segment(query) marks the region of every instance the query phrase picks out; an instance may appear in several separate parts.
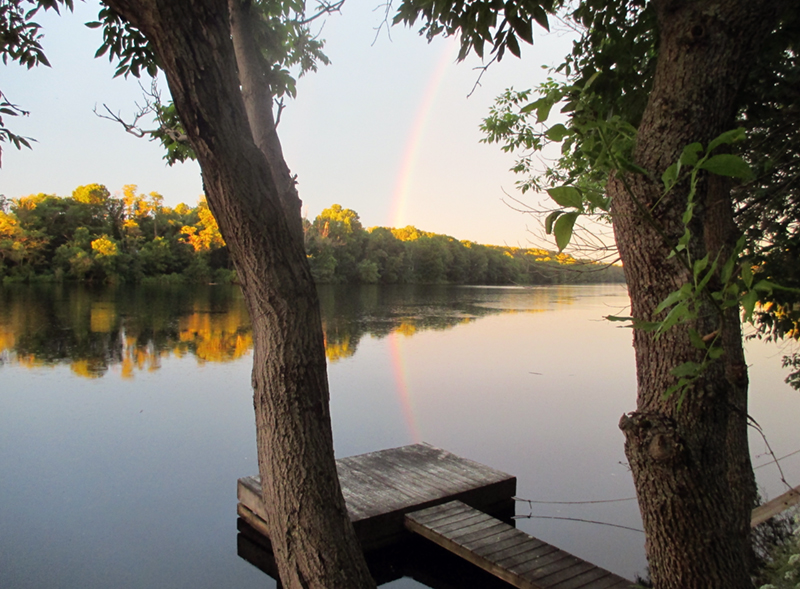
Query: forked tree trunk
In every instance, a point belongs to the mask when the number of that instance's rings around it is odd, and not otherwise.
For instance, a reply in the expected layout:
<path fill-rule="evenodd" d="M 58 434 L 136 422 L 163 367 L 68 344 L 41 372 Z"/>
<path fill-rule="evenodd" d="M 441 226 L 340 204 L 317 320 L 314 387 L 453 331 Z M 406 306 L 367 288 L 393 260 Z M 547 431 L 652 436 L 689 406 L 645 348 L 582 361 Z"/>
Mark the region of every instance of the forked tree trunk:
<path fill-rule="evenodd" d="M 271 163 L 255 143 L 243 101 L 232 41 L 228 0 L 105 0 L 107 4 L 140 29 L 152 43 L 164 69 L 180 117 L 201 164 L 208 203 L 229 246 L 252 320 L 254 344 L 253 382 L 259 466 L 269 518 L 268 525 L 283 585 L 292 588 L 351 588 L 374 587 L 347 513 L 335 469 L 330 418 L 325 355 L 317 295 L 304 252 L 298 204 L 287 206 L 285 177 L 274 159 Z"/>
<path fill-rule="evenodd" d="M 646 549 L 653 582 L 658 589 L 752 588 L 748 521 L 757 496 L 747 444 L 747 372 L 742 349 L 741 331 L 737 310 L 721 315 L 707 303 L 699 319 L 690 325 L 675 327 L 659 338 L 640 330 L 634 331 L 638 386 L 637 411 L 621 418 L 626 454 L 631 466 L 647 537 Z M 735 0 L 699 1 L 661 0 L 654 2 L 658 15 L 660 43 L 654 86 L 639 130 L 634 155 L 636 162 L 659 178 L 668 166 L 677 161 L 685 145 L 698 141 L 704 144 L 734 126 L 738 92 L 759 45 L 776 23 L 779 2 L 764 0 Z M 684 232 L 681 218 L 687 205 L 687 186 L 678 187 L 663 199 L 661 183 L 643 176 L 626 175 L 627 188 L 619 175 L 609 182 L 615 234 L 627 277 L 634 318 L 652 321 L 658 304 L 692 277 L 673 257 L 663 235 L 674 244 Z M 694 259 L 719 256 L 723 262 L 736 239 L 729 186 L 721 177 L 703 179 L 699 187 L 690 248 Z M 662 394 L 677 380 L 669 372 L 684 361 L 701 361 L 702 355 L 689 341 L 688 326 L 704 336 L 720 328 L 725 353 L 687 392 L 681 408 L 676 394 L 666 400 Z M 657 232 L 648 216 L 664 231 Z"/>

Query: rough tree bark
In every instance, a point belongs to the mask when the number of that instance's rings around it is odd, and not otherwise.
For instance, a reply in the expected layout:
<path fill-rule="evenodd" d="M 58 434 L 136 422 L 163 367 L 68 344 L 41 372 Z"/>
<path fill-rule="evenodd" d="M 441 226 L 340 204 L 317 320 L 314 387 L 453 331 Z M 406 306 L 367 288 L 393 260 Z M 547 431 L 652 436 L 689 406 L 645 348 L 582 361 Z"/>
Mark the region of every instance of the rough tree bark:
<path fill-rule="evenodd" d="M 747 372 L 743 353 L 739 318 L 735 309 L 721 316 L 709 303 L 692 327 L 707 335 L 720 328 L 725 353 L 688 392 L 680 410 L 677 406 L 678 394 L 665 401 L 662 393 L 677 380 L 669 372 L 682 362 L 701 360 L 701 354 L 690 342 L 687 326 L 675 327 L 659 338 L 640 330 L 634 331 L 638 386 L 637 411 L 621 418 L 620 426 L 626 437 L 625 451 L 631 466 L 647 537 L 646 550 L 655 587 L 681 589 L 717 587 L 750 589 L 749 517 L 757 496 L 747 444 Z M 781 3 L 767 0 L 725 0 L 709 1 L 659 0 L 654 3 L 658 16 L 660 43 L 654 86 L 638 134 L 634 155 L 636 163 L 659 177 L 680 155 L 685 146 L 697 140 L 704 144 L 735 126 L 738 93 L 758 47 L 776 24 Z M 688 189 L 685 185 L 663 198 L 659 181 L 629 174 L 624 180 L 619 174 L 609 182 L 615 235 L 625 269 L 634 318 L 646 321 L 656 320 L 655 307 L 690 278 L 690 272 L 669 256 L 670 248 L 649 218 L 660 226 L 673 245 L 684 232 L 681 216 L 686 209 Z M 695 260 L 709 253 L 724 260 L 736 240 L 729 186 L 721 177 L 703 179 L 696 196 L 698 204 L 691 227 L 693 237 L 690 247 Z"/>
<path fill-rule="evenodd" d="M 247 48 L 250 41 L 231 29 L 228 0 L 104 0 L 107 4 L 138 28 L 154 45 L 181 119 L 200 162 L 207 199 L 231 252 L 252 320 L 254 343 L 253 381 L 259 464 L 271 538 L 283 585 L 292 588 L 351 588 L 374 587 L 346 510 L 335 467 L 329 408 L 325 355 L 317 295 L 304 252 L 299 202 L 281 153 L 268 105 L 266 119 L 252 124 L 248 115 L 254 107 L 246 110 L 241 90 L 252 87 L 255 80 L 238 75 L 232 35 Z M 265 131 L 267 142 L 263 144 L 253 131 Z M 245 77 L 252 76 L 240 61 L 239 67 Z"/>

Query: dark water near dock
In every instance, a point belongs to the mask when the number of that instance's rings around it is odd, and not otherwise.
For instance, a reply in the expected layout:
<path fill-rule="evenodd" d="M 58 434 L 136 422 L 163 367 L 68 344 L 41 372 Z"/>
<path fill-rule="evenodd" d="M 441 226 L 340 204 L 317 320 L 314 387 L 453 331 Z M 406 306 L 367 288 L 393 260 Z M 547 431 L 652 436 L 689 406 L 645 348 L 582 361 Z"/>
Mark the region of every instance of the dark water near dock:
<path fill-rule="evenodd" d="M 46 286 L 0 288 L 0 587 L 44 587 L 274 587 L 275 583 L 236 554 L 236 478 L 257 472 L 250 375 L 251 345 L 246 309 L 237 290 L 227 287 L 106 289 Z M 417 286 L 391 287 L 326 287 L 320 291 L 326 334 L 336 450 L 340 457 L 423 441 L 518 476 L 518 495 L 536 501 L 594 501 L 634 497 L 616 422 L 635 406 L 635 381 L 630 332 L 602 320 L 603 315 L 622 313 L 627 301 L 621 286 L 490 288 Z M 517 513 L 537 517 L 518 520 L 518 528 L 628 578 L 644 570 L 643 534 L 625 528 L 641 528 L 635 501 L 583 504 L 519 503 Z M 800 395 L 783 384 L 779 349 L 751 341 L 751 413 L 764 428 L 778 457 L 799 449 Z M 773 465 L 756 470 L 764 493 L 772 498 L 784 491 Z M 789 483 L 800 483 L 800 456 L 782 462 Z M 755 464 L 768 464 L 762 440 L 751 438 Z M 425 587 L 407 576 L 387 583 L 387 587 Z M 580 519 L 612 523 L 620 527 L 583 523 Z M 413 576 L 427 579 L 424 567 Z"/>

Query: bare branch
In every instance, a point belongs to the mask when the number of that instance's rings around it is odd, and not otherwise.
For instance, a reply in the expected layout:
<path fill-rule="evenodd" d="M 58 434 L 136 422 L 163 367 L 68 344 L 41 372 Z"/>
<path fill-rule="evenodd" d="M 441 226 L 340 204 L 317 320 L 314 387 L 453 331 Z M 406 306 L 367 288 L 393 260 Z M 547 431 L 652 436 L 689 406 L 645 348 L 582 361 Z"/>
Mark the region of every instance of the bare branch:
<path fill-rule="evenodd" d="M 341 0 L 332 3 L 324 1 L 320 1 L 318 4 L 319 7 L 317 12 L 310 17 L 297 21 L 297 24 L 301 25 L 305 25 L 323 16 L 331 14 L 336 12 L 340 12 L 345 0 Z"/>
<path fill-rule="evenodd" d="M 481 80 L 483 76 L 491 65 L 497 60 L 498 56 L 496 53 L 493 58 L 486 65 L 480 66 L 473 68 L 475 70 L 480 70 L 480 73 L 473 86 L 472 90 L 468 93 L 467 98 L 470 98 L 472 95 L 481 84 Z"/>
<path fill-rule="evenodd" d="M 144 113 L 140 113 L 135 115 L 132 123 L 128 123 L 123 120 L 119 114 L 114 114 L 106 104 L 103 104 L 103 108 L 107 111 L 108 115 L 98 111 L 96 104 L 93 110 L 94 114 L 98 117 L 116 122 L 123 126 L 125 131 L 139 138 L 145 137 L 150 131 L 145 131 L 138 127 L 138 121 Z"/>
<path fill-rule="evenodd" d="M 138 110 L 134 115 L 131 122 L 125 121 L 119 113 L 115 114 L 105 103 L 103 107 L 108 114 L 102 114 L 95 105 L 93 112 L 100 118 L 110 120 L 119 124 L 129 133 L 138 138 L 149 137 L 152 141 L 157 133 L 162 133 L 176 142 L 186 143 L 190 140 L 187 135 L 177 131 L 166 123 L 161 117 L 162 109 L 161 99 L 156 80 L 152 79 L 150 90 L 139 84 L 144 96 L 145 104 L 141 105 L 135 103 Z M 152 116 L 158 124 L 158 128 L 150 129 L 142 128 L 138 122 L 148 116 Z"/>
<path fill-rule="evenodd" d="M 377 6 L 373 11 L 374 12 L 382 8 L 384 9 L 384 17 L 380 24 L 374 29 L 376 32 L 375 37 L 371 45 L 374 46 L 377 41 L 382 30 L 386 30 L 387 36 L 391 42 L 391 30 L 392 24 L 390 21 L 390 12 L 392 8 L 392 4 L 391 0 L 389 0 L 385 3 Z"/>
<path fill-rule="evenodd" d="M 286 106 L 283 98 L 274 100 L 277 110 L 275 117 L 275 127 L 277 128 L 281 121 L 281 117 L 282 113 Z"/>

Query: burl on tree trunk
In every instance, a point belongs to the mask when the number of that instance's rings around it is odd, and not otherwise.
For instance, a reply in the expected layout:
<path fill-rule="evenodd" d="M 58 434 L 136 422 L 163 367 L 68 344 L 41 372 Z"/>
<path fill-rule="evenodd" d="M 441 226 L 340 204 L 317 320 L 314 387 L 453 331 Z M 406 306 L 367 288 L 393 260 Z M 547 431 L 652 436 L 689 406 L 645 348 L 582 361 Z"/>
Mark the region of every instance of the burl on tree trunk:
<path fill-rule="evenodd" d="M 642 330 L 634 330 L 638 387 L 637 411 L 621 418 L 620 426 L 626 437 L 625 450 L 631 466 L 647 538 L 646 548 L 652 579 L 657 588 L 752 588 L 748 521 L 757 496 L 747 443 L 747 372 L 744 360 L 738 311 L 734 309 L 721 315 L 711 304 L 706 304 L 697 320 L 688 325 L 678 325 L 659 337 Z M 652 178 L 639 175 L 616 176 L 609 181 L 615 235 L 626 273 L 634 319 L 656 321 L 655 309 L 669 294 L 691 279 L 691 272 L 668 254 L 684 231 L 682 217 L 687 205 L 688 186 L 678 186 L 665 196 L 658 180 L 669 165 L 677 161 L 684 147 L 699 140 L 703 145 L 735 126 L 738 93 L 760 44 L 777 22 L 779 2 L 746 0 L 706 2 L 663 0 L 653 2 L 658 14 L 660 42 L 654 85 L 638 134 L 634 157 L 637 164 L 652 173 Z M 721 177 L 704 178 L 698 188 L 690 248 L 694 259 L 728 257 L 736 237 L 729 186 Z M 680 409 L 678 393 L 665 400 L 664 392 L 677 381 L 670 371 L 685 361 L 701 362 L 703 354 L 691 345 L 688 330 L 691 326 L 704 336 L 720 329 L 724 354 L 687 390 Z"/>

